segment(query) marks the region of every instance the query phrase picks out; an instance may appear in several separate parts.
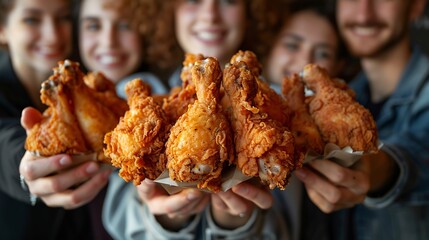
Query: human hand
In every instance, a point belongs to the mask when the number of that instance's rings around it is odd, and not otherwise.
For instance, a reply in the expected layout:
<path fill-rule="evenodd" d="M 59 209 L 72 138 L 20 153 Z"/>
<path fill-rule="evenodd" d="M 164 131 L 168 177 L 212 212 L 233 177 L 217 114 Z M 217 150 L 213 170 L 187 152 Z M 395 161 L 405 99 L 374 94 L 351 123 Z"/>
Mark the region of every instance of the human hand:
<path fill-rule="evenodd" d="M 248 221 L 255 207 L 258 207 L 262 209 L 267 209 L 271 207 L 273 202 L 273 198 L 270 191 L 266 187 L 262 186 L 258 183 L 254 183 L 247 181 L 248 182 L 243 182 L 235 186 L 231 189 L 225 192 L 212 193 L 211 198 L 212 206 L 211 210 L 213 218 L 217 225 L 224 228 L 233 229 L 243 225 Z"/>
<path fill-rule="evenodd" d="M 353 207 L 355 205 L 363 202 L 369 190 L 370 185 L 367 173 L 368 164 L 366 160 L 362 159 L 352 168 L 343 167 L 329 160 L 324 159 L 310 162 L 302 168 L 295 171 L 295 176 L 304 183 L 308 194 L 313 203 L 319 207 L 323 212 L 328 213 L 345 208 Z"/>
<path fill-rule="evenodd" d="M 66 209 L 71 209 L 79 207 L 91 201 L 106 184 L 111 171 L 110 169 L 102 169 L 100 164 L 91 160 L 84 158 L 78 161 L 73 161 L 69 155 L 63 154 L 56 155 L 49 157 L 36 157 L 27 151 L 21 161 L 19 169 L 20 173 L 24 178 L 28 186 L 30 192 L 38 197 L 45 202 L 45 204 L 51 207 L 63 207 Z M 42 114 L 33 108 L 25 108 L 22 114 L 21 124 L 27 131 L 33 127 L 35 123 L 40 122 L 42 118 Z"/>
<path fill-rule="evenodd" d="M 178 230 L 194 215 L 203 211 L 209 201 L 209 194 L 195 189 L 185 189 L 176 194 L 170 195 L 158 184 L 146 178 L 137 188 L 139 196 L 146 205 L 151 213 L 154 214 L 160 224 L 166 228 L 172 230 Z"/>

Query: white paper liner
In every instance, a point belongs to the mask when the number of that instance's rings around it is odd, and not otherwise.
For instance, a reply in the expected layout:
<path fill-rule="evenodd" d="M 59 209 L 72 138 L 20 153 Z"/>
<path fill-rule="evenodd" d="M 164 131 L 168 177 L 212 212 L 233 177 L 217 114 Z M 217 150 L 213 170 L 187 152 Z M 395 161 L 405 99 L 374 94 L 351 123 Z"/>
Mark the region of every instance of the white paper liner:
<path fill-rule="evenodd" d="M 198 182 L 179 182 L 172 180 L 169 176 L 169 172 L 167 168 L 156 180 L 155 178 L 154 182 L 160 183 L 169 194 L 173 194 L 179 192 L 184 188 L 195 188 L 199 190 L 209 192 L 207 189 L 201 189 L 197 188 Z M 222 173 L 221 186 L 221 191 L 226 191 L 230 189 L 234 186 L 253 177 L 244 175 L 241 170 L 234 166 L 230 166 L 223 169 Z"/>
<path fill-rule="evenodd" d="M 335 144 L 331 143 L 327 143 L 325 146 L 323 155 L 318 154 L 311 150 L 307 152 L 303 162 L 305 164 L 315 160 L 324 159 L 328 159 L 344 167 L 349 167 L 355 164 L 363 155 L 367 154 L 371 154 L 374 152 L 355 151 L 349 146 L 345 147 L 342 149 Z M 378 144 L 378 149 L 382 148 L 383 143 L 379 141 Z"/>

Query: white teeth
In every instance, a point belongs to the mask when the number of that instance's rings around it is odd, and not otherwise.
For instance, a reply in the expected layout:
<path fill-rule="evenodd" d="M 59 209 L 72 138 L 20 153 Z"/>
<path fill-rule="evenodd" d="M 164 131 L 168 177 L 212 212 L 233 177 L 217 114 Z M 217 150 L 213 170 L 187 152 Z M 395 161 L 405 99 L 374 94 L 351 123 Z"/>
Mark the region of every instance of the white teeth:
<path fill-rule="evenodd" d="M 220 38 L 221 38 L 221 34 L 216 32 L 199 32 L 198 35 L 199 38 L 206 41 L 211 41 L 216 40 Z"/>
<path fill-rule="evenodd" d="M 59 53 L 60 52 L 55 49 L 45 48 L 40 48 L 39 51 L 41 54 L 48 55 L 54 55 Z"/>
<path fill-rule="evenodd" d="M 370 36 L 375 34 L 377 30 L 377 28 L 373 27 L 356 27 L 354 30 L 356 34 L 363 36 Z"/>
<path fill-rule="evenodd" d="M 117 63 L 121 60 L 120 59 L 119 57 L 104 55 L 106 56 L 101 56 L 99 61 L 100 61 L 101 64 L 107 64 L 105 65 Z"/>

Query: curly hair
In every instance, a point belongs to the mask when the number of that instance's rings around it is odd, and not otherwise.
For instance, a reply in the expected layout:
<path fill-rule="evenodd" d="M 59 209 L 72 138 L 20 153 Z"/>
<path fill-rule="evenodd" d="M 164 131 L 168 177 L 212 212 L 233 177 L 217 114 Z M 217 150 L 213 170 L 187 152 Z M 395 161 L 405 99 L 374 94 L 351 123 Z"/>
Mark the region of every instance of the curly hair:
<path fill-rule="evenodd" d="M 157 6 L 153 9 L 157 9 L 158 15 L 154 23 L 150 36 L 148 54 L 148 60 L 150 64 L 153 64 L 160 68 L 169 68 L 176 67 L 184 59 L 184 53 L 179 44 L 176 37 L 174 28 L 175 24 L 174 13 L 176 0 L 164 0 L 162 2 L 157 0 Z M 252 50 L 260 58 L 264 58 L 270 48 L 270 44 L 273 40 L 275 36 L 273 29 L 279 22 L 278 0 L 244 0 L 246 7 L 246 14 L 247 22 L 244 40 L 239 48 L 242 50 Z"/>
<path fill-rule="evenodd" d="M 157 7 L 159 0 L 111 0 L 106 2 L 103 7 L 107 9 L 112 9 L 117 12 L 122 16 L 127 18 L 131 24 L 132 28 L 137 31 L 140 35 L 142 39 L 142 54 L 145 63 L 146 61 L 149 44 L 148 36 L 155 30 L 153 29 L 154 25 L 150 23 L 157 17 L 158 13 Z M 74 41 L 74 48 L 78 49 L 79 22 L 81 6 L 85 0 L 73 0 L 73 13 Z"/>

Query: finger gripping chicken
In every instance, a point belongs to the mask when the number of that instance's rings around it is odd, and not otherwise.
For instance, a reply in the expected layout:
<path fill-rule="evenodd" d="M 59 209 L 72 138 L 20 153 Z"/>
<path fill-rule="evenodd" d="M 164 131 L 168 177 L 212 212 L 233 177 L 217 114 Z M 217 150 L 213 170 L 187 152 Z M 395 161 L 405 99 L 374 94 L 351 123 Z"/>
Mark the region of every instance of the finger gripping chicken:
<path fill-rule="evenodd" d="M 331 79 L 326 71 L 316 65 L 310 64 L 304 67 L 303 74 L 303 80 L 307 87 L 315 93 L 310 99 L 309 106 L 309 110 L 325 141 L 337 144 L 340 147 L 350 146 L 355 151 L 377 151 L 377 134 L 376 125 L 371 113 L 356 101 L 350 91 L 344 89 L 344 87 Z"/>
<path fill-rule="evenodd" d="M 226 67 L 224 71 L 223 81 L 223 85 L 227 94 L 233 110 L 230 117 L 235 139 L 235 148 L 237 155 L 237 166 L 246 176 L 259 176 L 262 182 L 268 185 L 272 189 L 276 187 L 284 189 L 288 181 L 290 174 L 295 168 L 296 162 L 294 150 L 294 138 L 287 128 L 256 107 L 255 100 L 259 90 L 255 77 L 244 62 L 239 62 Z"/>
<path fill-rule="evenodd" d="M 120 168 L 119 174 L 125 181 L 133 181 L 134 185 L 139 185 L 145 178 L 152 179 L 156 179 L 165 169 L 166 164 L 165 147 L 165 143 L 168 137 L 168 132 L 170 128 L 167 118 L 161 108 L 150 95 L 150 86 L 139 79 L 135 79 L 126 85 L 126 93 L 128 97 L 128 103 L 130 108 L 120 120 L 119 124 L 112 131 L 105 135 L 104 142 L 106 146 L 104 150 L 105 154 L 111 158 L 112 165 Z"/>
<path fill-rule="evenodd" d="M 203 60 L 198 60 L 191 69 L 192 79 L 196 89 L 197 100 L 189 106 L 188 110 L 180 117 L 172 128 L 169 138 L 166 145 L 166 152 L 168 160 L 167 166 L 169 170 L 170 178 L 176 181 L 183 182 L 198 182 L 197 187 L 215 192 L 220 191 L 221 173 L 224 166 L 232 163 L 234 155 L 233 152 L 233 145 L 230 126 L 219 102 L 219 91 L 222 73 L 218 61 L 213 58 L 208 58 Z"/>

